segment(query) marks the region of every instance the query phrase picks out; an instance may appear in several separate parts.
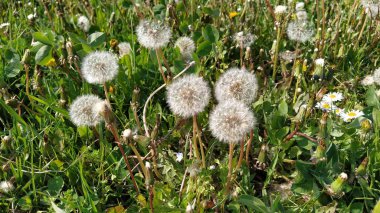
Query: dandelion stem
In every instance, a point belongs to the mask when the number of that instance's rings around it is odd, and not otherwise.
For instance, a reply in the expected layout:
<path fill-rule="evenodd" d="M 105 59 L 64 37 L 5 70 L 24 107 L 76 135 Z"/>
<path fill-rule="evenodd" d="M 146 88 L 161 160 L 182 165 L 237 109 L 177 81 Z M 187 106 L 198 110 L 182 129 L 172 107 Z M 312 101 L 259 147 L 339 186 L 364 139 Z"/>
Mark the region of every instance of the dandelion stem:
<path fill-rule="evenodd" d="M 359 43 L 359 41 L 360 41 L 363 34 L 364 30 L 366 26 L 367 18 L 368 17 L 367 14 L 364 14 L 365 18 L 364 19 L 363 24 L 358 37 L 355 44 L 354 48 L 356 49 Z"/>
<path fill-rule="evenodd" d="M 244 144 L 245 138 L 244 136 L 240 142 L 240 151 L 238 163 L 236 167 L 236 171 L 237 170 L 241 167 L 244 154 Z"/>
<path fill-rule="evenodd" d="M 196 126 L 195 122 L 196 124 L 196 120 L 193 115 L 193 136 L 192 140 L 193 144 L 194 154 L 197 159 L 200 160 L 200 156 L 197 144 L 197 133 Z"/>
<path fill-rule="evenodd" d="M 251 145 L 253 138 L 253 130 L 250 131 L 250 136 L 248 142 L 247 141 L 246 156 L 246 162 L 249 167 L 249 157 Z"/>
<path fill-rule="evenodd" d="M 134 143 L 129 143 L 129 147 L 130 146 L 132 150 L 135 154 L 138 160 L 143 171 L 144 175 L 145 178 L 149 178 L 149 174 L 147 168 L 146 168 L 141 156 L 136 148 L 133 144 Z"/>
<path fill-rule="evenodd" d="M 206 166 L 205 160 L 205 156 L 203 147 L 203 143 L 201 137 L 200 130 L 198 126 L 197 117 L 197 115 L 193 115 L 193 128 L 195 129 L 199 144 L 201 152 L 202 164 L 203 168 L 207 167 Z"/>
<path fill-rule="evenodd" d="M 171 70 L 169 65 L 163 52 L 160 47 L 159 49 L 158 47 L 158 52 L 163 60 L 164 65 L 167 71 L 169 78 L 173 77 L 172 76 Z"/>
<path fill-rule="evenodd" d="M 158 49 L 154 50 L 156 51 L 157 62 L 158 62 L 160 72 L 163 78 L 165 84 L 169 83 L 167 81 L 167 79 L 165 75 L 162 67 L 161 60 L 160 58 Z"/>
<path fill-rule="evenodd" d="M 110 102 L 108 92 L 107 86 L 106 83 L 107 82 L 103 83 L 103 86 L 106 99 L 109 104 Z"/>
<path fill-rule="evenodd" d="M 227 181 L 226 190 L 226 194 L 229 194 L 230 190 L 231 179 L 232 175 L 232 165 L 233 157 L 234 145 L 233 143 L 229 143 L 229 155 L 228 172 Z"/>
<path fill-rule="evenodd" d="M 274 83 L 276 79 L 277 65 L 278 56 L 279 48 L 281 34 L 281 30 L 280 26 L 277 26 L 276 29 L 277 29 L 277 33 L 276 42 L 275 51 L 273 59 L 273 68 L 272 79 Z"/>

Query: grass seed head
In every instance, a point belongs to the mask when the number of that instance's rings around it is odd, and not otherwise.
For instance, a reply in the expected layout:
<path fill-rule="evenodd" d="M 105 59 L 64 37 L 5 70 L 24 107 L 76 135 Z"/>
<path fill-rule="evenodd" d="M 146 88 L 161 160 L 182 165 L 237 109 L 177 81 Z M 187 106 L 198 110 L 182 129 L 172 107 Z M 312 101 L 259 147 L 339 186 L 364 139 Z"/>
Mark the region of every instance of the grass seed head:
<path fill-rule="evenodd" d="M 97 84 L 102 84 L 115 78 L 118 73 L 118 61 L 117 57 L 113 54 L 109 52 L 103 51 L 96 51 L 89 54 L 83 59 L 82 68 L 82 74 L 84 78 L 88 83 Z"/>
<path fill-rule="evenodd" d="M 137 36 L 139 43 L 143 46 L 150 49 L 155 49 L 164 47 L 168 44 L 170 39 L 172 35 L 170 28 L 158 21 L 152 21 L 142 20 L 136 28 Z"/>
<path fill-rule="evenodd" d="M 201 77 L 196 76 L 195 74 L 191 74 L 183 77 L 174 81 L 167 88 L 167 101 L 172 112 L 182 117 L 187 118 L 192 116 L 203 111 L 206 106 L 208 105 L 210 97 L 210 89 L 207 82 Z"/>
<path fill-rule="evenodd" d="M 232 99 L 217 105 L 213 111 L 210 115 L 209 122 L 211 133 L 215 137 L 220 141 L 228 143 L 238 143 L 256 124 L 256 120 L 253 114 L 247 106 L 243 103 Z"/>
<path fill-rule="evenodd" d="M 69 112 L 71 120 L 75 125 L 80 126 L 94 126 L 96 125 L 103 120 L 103 118 L 97 111 L 94 106 L 104 101 L 95 95 L 83 95 L 81 96 L 76 98 L 72 104 L 69 109 Z"/>
<path fill-rule="evenodd" d="M 215 88 L 215 94 L 217 101 L 222 102 L 229 101 L 233 99 L 240 101 L 248 105 L 252 103 L 256 96 L 258 91 L 258 84 L 256 76 L 254 74 L 250 73 L 244 69 L 234 68 L 230 68 L 222 75 L 216 83 Z"/>

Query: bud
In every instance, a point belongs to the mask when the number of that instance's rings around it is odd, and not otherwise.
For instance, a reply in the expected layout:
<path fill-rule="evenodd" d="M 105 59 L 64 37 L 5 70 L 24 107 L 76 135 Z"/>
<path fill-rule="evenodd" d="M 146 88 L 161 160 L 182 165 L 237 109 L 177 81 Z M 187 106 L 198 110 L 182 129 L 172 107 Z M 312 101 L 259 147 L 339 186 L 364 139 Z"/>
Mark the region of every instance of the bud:
<path fill-rule="evenodd" d="M 372 125 L 370 120 L 368 119 L 364 119 L 360 122 L 361 130 L 363 130 L 363 132 L 369 132 L 371 129 Z"/>
<path fill-rule="evenodd" d="M 366 174 L 366 169 L 368 162 L 368 157 L 366 157 L 361 163 L 357 169 L 356 167 L 355 175 L 358 176 L 365 176 Z"/>
<path fill-rule="evenodd" d="M 122 132 L 121 136 L 125 142 L 126 140 L 127 142 L 127 140 L 132 138 L 133 134 L 132 130 L 130 129 L 126 129 Z"/>
<path fill-rule="evenodd" d="M 348 177 L 346 173 L 342 172 L 337 178 L 331 185 L 330 188 L 333 195 L 335 195 L 340 194 L 343 190 L 344 183 L 346 182 Z"/>

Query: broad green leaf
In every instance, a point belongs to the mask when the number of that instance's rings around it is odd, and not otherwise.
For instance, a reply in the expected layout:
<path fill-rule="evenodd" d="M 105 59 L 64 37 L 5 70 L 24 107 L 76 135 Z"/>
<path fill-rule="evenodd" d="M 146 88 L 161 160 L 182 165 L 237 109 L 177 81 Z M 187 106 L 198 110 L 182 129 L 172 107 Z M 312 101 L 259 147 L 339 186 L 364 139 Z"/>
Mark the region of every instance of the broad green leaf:
<path fill-rule="evenodd" d="M 95 48 L 96 47 L 100 46 L 101 45 L 105 42 L 106 38 L 106 37 L 105 33 L 101 32 L 96 32 L 89 35 L 89 36 L 87 40 L 90 46 Z"/>
<path fill-rule="evenodd" d="M 39 32 L 35 32 L 34 34 L 33 32 L 33 37 L 35 40 L 47 45 L 52 45 L 50 46 L 54 45 L 54 40 L 51 40 L 51 35 L 49 35 L 49 38 L 45 33 Z"/>
<path fill-rule="evenodd" d="M 36 63 L 40 65 L 47 65 L 50 59 L 52 59 L 52 47 L 47 45 L 45 45 L 41 47 L 36 54 L 35 59 Z"/>
<path fill-rule="evenodd" d="M 368 105 L 374 107 L 379 108 L 380 104 L 379 106 L 379 101 L 376 94 L 375 88 L 376 87 L 372 86 L 367 90 L 366 95 L 366 101 Z"/>
<path fill-rule="evenodd" d="M 285 100 L 283 99 L 279 105 L 278 108 L 278 112 L 279 110 L 280 115 L 285 116 L 287 116 L 288 112 L 288 106 Z"/>
<path fill-rule="evenodd" d="M 246 206 L 251 209 L 252 209 L 256 212 L 261 213 L 269 213 L 271 212 L 269 208 L 258 198 L 248 195 L 242 195 L 238 198 L 238 202 Z"/>
<path fill-rule="evenodd" d="M 64 184 L 62 177 L 58 176 L 52 177 L 54 178 L 49 179 L 48 184 L 48 191 L 50 195 L 55 196 L 59 195 L 60 192 Z"/>
<path fill-rule="evenodd" d="M 202 29 L 202 35 L 204 38 L 212 43 L 214 43 L 219 40 L 219 33 L 217 29 L 213 26 L 211 25 L 207 25 L 206 27 Z"/>
<path fill-rule="evenodd" d="M 209 41 L 205 41 L 203 42 L 198 46 L 197 53 L 198 57 L 201 57 L 206 56 L 211 52 L 212 48 L 212 44 Z"/>

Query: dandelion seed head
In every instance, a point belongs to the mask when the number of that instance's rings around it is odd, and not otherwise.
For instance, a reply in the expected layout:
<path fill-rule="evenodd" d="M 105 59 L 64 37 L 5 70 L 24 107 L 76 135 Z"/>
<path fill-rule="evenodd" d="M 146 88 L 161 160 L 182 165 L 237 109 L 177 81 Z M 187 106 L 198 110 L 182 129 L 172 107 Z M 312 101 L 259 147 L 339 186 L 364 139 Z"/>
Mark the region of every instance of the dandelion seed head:
<path fill-rule="evenodd" d="M 300 11 L 304 10 L 305 3 L 303 2 L 297 2 L 295 7 L 296 11 Z"/>
<path fill-rule="evenodd" d="M 287 30 L 287 34 L 290 40 L 291 40 L 303 43 L 310 40 L 313 35 L 314 35 L 314 31 L 313 29 L 308 22 L 304 21 L 296 20 L 298 21 L 293 21 L 288 24 Z"/>
<path fill-rule="evenodd" d="M 377 68 L 374 72 L 373 77 L 374 83 L 377 83 L 375 84 L 380 85 L 380 68 Z"/>
<path fill-rule="evenodd" d="M 172 35 L 170 28 L 166 26 L 162 23 L 158 21 L 152 21 L 142 20 L 136 28 L 137 36 L 139 43 L 143 46 L 150 49 L 155 49 L 159 48 L 164 47 L 168 44 L 170 39 Z"/>
<path fill-rule="evenodd" d="M 242 32 L 235 33 L 234 38 L 234 39 L 239 46 L 242 44 L 244 49 L 245 48 L 250 47 L 256 40 L 257 38 L 258 37 L 250 33 L 245 33 L 241 31 Z"/>
<path fill-rule="evenodd" d="M 195 50 L 195 46 L 194 41 L 190 38 L 185 36 L 183 37 L 178 38 L 176 42 L 175 43 L 175 47 L 178 47 L 182 56 L 187 59 L 191 58 Z"/>
<path fill-rule="evenodd" d="M 89 54 L 83 59 L 82 66 L 82 74 L 84 78 L 88 83 L 97 84 L 102 84 L 115 78 L 118 73 L 118 61 L 117 57 L 113 54 L 105 51 L 96 51 Z"/>
<path fill-rule="evenodd" d="M 370 15 L 373 18 L 377 17 L 380 11 L 380 1 L 378 0 L 361 0 L 361 3 L 362 5 L 365 9 L 366 13 Z"/>
<path fill-rule="evenodd" d="M 301 11 L 297 11 L 296 14 L 297 20 L 302 21 L 306 21 L 308 16 L 306 11 L 302 10 Z"/>
<path fill-rule="evenodd" d="M 101 122 L 104 118 L 95 111 L 94 110 L 94 106 L 99 103 L 104 101 L 95 95 L 83 95 L 81 96 L 77 97 L 71 105 L 69 109 L 69 112 L 71 120 L 75 125 L 80 126 L 94 126 Z"/>
<path fill-rule="evenodd" d="M 291 51 L 287 50 L 280 53 L 280 58 L 285 61 L 290 62 L 291 62 L 295 59 L 297 55 L 295 51 Z"/>
<path fill-rule="evenodd" d="M 119 53 L 119 57 L 122 57 L 129 54 L 131 51 L 132 50 L 131 47 L 130 43 L 126 42 L 122 42 L 118 44 Z"/>
<path fill-rule="evenodd" d="M 220 77 L 216 83 L 215 88 L 215 94 L 216 98 L 220 103 L 225 101 L 229 101 L 233 99 L 240 101 L 248 105 L 252 103 L 252 102 L 256 97 L 258 90 L 258 84 L 256 76 L 254 74 L 250 73 L 244 69 L 230 68 Z"/>
<path fill-rule="evenodd" d="M 199 77 L 194 74 L 190 74 L 183 77 L 174 81 L 167 88 L 167 101 L 172 112 L 182 117 L 187 118 L 192 116 L 203 111 L 206 106 L 208 105 L 210 97 L 210 89 L 206 81 L 201 77 Z"/>
<path fill-rule="evenodd" d="M 232 99 L 228 101 L 218 104 L 215 108 L 210 115 L 209 120 L 209 124 L 212 135 L 220 141 L 228 143 L 237 143 L 256 125 L 256 120 L 253 114 L 247 106 L 243 103 Z"/>
<path fill-rule="evenodd" d="M 372 75 L 368 75 L 366 76 L 362 79 L 361 84 L 364 86 L 369 86 L 374 84 L 375 83 L 374 78 Z"/>
<path fill-rule="evenodd" d="M 90 27 L 90 23 L 89 19 L 85 16 L 81 15 L 83 16 L 79 16 L 77 21 L 77 25 L 82 31 L 87 32 L 89 31 Z"/>
<path fill-rule="evenodd" d="M 287 12 L 287 7 L 283 5 L 279 5 L 275 7 L 275 9 L 274 13 L 278 15 L 283 14 Z"/>
<path fill-rule="evenodd" d="M 0 192 L 7 193 L 8 193 L 14 190 L 14 184 L 13 186 L 12 182 L 8 181 L 1 181 L 0 184 Z"/>

